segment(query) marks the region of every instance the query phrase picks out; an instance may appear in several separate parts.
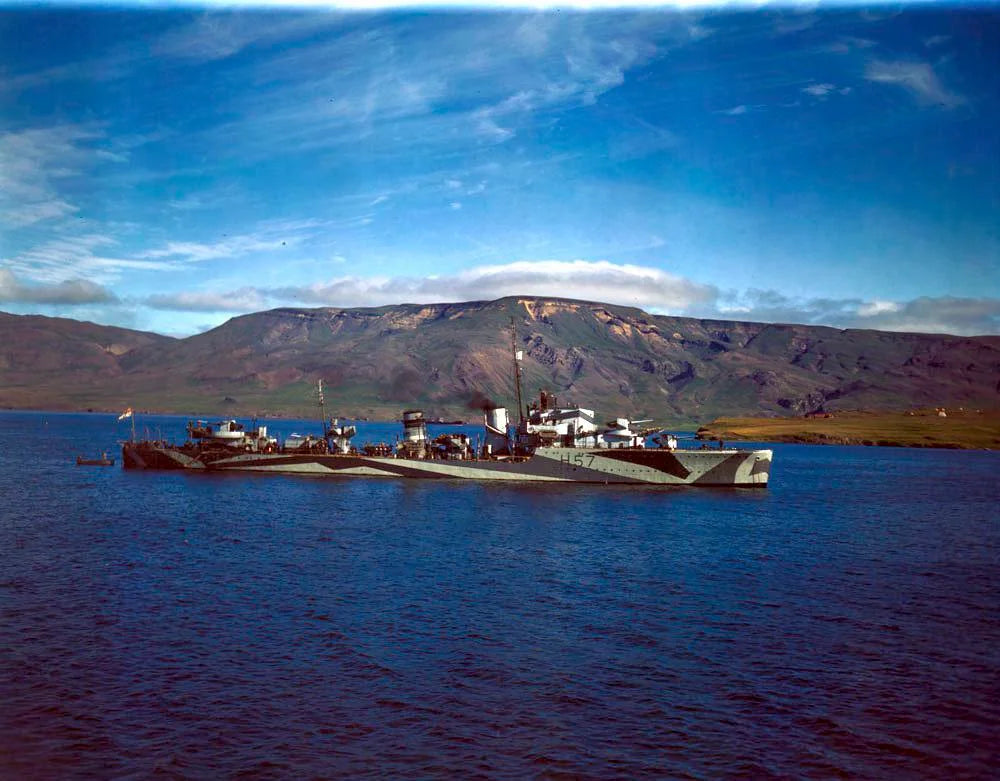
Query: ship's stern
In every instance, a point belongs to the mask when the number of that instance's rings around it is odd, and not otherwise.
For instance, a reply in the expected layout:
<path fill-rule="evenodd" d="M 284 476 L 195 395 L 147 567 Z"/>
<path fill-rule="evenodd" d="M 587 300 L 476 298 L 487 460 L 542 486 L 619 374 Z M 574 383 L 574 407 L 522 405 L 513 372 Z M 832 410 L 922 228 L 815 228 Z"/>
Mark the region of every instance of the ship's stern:
<path fill-rule="evenodd" d="M 204 464 L 200 461 L 183 452 L 178 448 L 151 442 L 124 442 L 122 448 L 122 464 L 124 469 L 150 469 L 161 470 L 204 469 Z"/>

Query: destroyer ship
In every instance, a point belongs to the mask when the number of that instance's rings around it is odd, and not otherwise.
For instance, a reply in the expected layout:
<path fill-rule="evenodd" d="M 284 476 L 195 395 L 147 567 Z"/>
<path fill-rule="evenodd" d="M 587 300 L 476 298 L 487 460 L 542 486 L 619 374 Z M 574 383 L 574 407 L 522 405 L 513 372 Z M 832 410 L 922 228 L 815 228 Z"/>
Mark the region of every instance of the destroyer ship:
<path fill-rule="evenodd" d="M 430 438 L 422 410 L 408 410 L 402 413 L 402 436 L 395 444 L 352 445 L 357 428 L 325 417 L 322 436 L 294 435 L 280 442 L 262 426 L 247 428 L 233 419 L 211 424 L 200 421 L 188 423 L 188 440 L 179 446 L 158 440 L 124 442 L 122 456 L 125 469 L 177 469 L 213 472 L 244 471 L 315 475 L 579 483 L 767 487 L 773 451 L 714 447 L 682 448 L 669 432 L 633 427 L 647 422 L 617 418 L 601 427 L 595 421 L 595 411 L 578 407 L 559 407 L 557 398 L 542 391 L 537 402 L 522 407 L 518 382 L 519 421 L 511 423 L 506 407 L 492 406 L 483 410 L 483 432 L 474 439 L 465 433 L 449 433 Z"/>

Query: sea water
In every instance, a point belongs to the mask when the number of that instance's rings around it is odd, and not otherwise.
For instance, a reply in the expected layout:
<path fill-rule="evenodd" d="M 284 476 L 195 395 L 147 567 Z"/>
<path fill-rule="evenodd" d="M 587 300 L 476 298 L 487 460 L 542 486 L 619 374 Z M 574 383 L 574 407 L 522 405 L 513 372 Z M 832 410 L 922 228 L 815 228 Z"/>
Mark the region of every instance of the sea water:
<path fill-rule="evenodd" d="M 0 778 L 341 777 L 635 778 L 748 776 L 987 777 L 996 771 L 1000 741 L 1000 453 L 777 444 L 769 490 L 476 484 L 469 482 L 122 471 L 116 441 L 129 435 L 130 423 L 108 415 L 9 412 L 0 416 Z M 138 422 L 155 437 L 183 439 L 184 419 L 158 416 Z M 107 450 L 119 457 L 114 468 L 76 467 L 75 457 Z M 269 421 L 272 433 L 318 433 L 317 422 Z M 358 439 L 391 439 L 398 426 L 362 424 Z"/>

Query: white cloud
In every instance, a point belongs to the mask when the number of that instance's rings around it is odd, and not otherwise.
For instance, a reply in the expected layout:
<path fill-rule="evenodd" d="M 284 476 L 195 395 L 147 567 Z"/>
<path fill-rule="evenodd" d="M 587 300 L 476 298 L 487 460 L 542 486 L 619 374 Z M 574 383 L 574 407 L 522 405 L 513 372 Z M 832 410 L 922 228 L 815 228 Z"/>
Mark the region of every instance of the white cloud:
<path fill-rule="evenodd" d="M 125 163 L 129 161 L 130 155 L 126 152 L 118 152 L 107 149 L 95 149 L 95 154 L 98 158 L 118 163 Z"/>
<path fill-rule="evenodd" d="M 232 259 L 256 252 L 280 250 L 283 246 L 287 246 L 287 240 L 272 239 L 264 240 L 254 236 L 240 236 L 209 244 L 194 242 L 170 242 L 164 247 L 142 253 L 141 257 L 156 259 L 163 258 L 185 263 L 191 263 L 222 259 Z"/>
<path fill-rule="evenodd" d="M 860 312 L 850 326 L 895 331 L 912 331 L 969 335 L 994 334 L 1000 333 L 1000 300 L 992 298 L 964 298 L 945 296 L 941 297 L 922 297 L 906 302 L 897 302 L 891 307 L 876 307 L 875 311 Z"/>
<path fill-rule="evenodd" d="M 826 100 L 829 96 L 838 94 L 846 96 L 852 92 L 852 87 L 838 87 L 834 84 L 827 82 L 822 83 L 813 83 L 801 88 L 801 92 L 812 96 L 821 101 Z"/>
<path fill-rule="evenodd" d="M 223 259 L 232 259 L 263 252 L 276 252 L 297 246 L 312 236 L 311 229 L 321 226 L 322 222 L 314 220 L 263 222 L 254 233 L 235 235 L 216 242 L 208 243 L 187 241 L 168 242 L 165 246 L 143 252 L 137 257 L 149 259 L 163 259 L 173 264 L 188 264 Z"/>
<path fill-rule="evenodd" d="M 462 203 L 457 201 L 454 201 L 449 204 L 451 209 L 454 210 L 461 210 L 462 208 Z"/>
<path fill-rule="evenodd" d="M 154 135 L 125 135 L 109 140 L 105 125 L 89 122 L 26 128 L 18 131 L 0 132 L 0 228 L 18 229 L 38 224 L 58 225 L 68 217 L 81 211 L 81 207 L 68 192 L 70 186 L 94 174 L 100 167 L 127 161 L 132 150 L 154 139 Z"/>
<path fill-rule="evenodd" d="M 690 307 L 714 301 L 718 293 L 714 287 L 693 282 L 654 268 L 598 261 L 572 261 L 542 260 L 476 267 L 456 274 L 426 278 L 345 276 L 307 286 L 264 289 L 245 288 L 231 295 L 215 296 L 204 293 L 189 293 L 155 297 L 157 308 L 205 311 L 215 304 L 222 311 L 248 311 L 282 303 L 312 306 L 372 306 L 404 302 L 421 303 L 491 299 L 511 295 L 543 295 L 633 305 L 658 311 L 679 313 Z M 236 305 L 241 301 L 246 302 L 246 309 Z"/>
<path fill-rule="evenodd" d="M 657 54 L 657 46 L 645 36 L 629 30 L 608 30 L 604 35 L 584 25 L 569 25 L 556 43 L 562 48 L 562 61 L 564 68 L 549 72 L 534 70 L 534 77 L 526 80 L 524 86 L 493 105 L 481 111 L 491 118 L 515 116 L 519 114 L 529 114 L 556 106 L 594 104 L 601 95 L 623 84 L 628 70 L 652 59 Z"/>
<path fill-rule="evenodd" d="M 818 16 L 809 12 L 804 12 L 797 11 L 792 13 L 780 14 L 773 22 L 773 26 L 774 30 L 777 35 L 788 35 L 804 31 L 816 25 L 821 20 Z"/>
<path fill-rule="evenodd" d="M 225 59 L 253 45 L 300 39 L 325 28 L 335 27 L 343 23 L 343 15 L 327 13 L 269 15 L 264 24 L 260 18 L 239 12 L 210 10 L 138 45 L 133 41 L 127 41 L 104 52 L 100 56 L 59 65 L 32 72 L 13 74 L 0 80 L 0 90 L 16 92 L 66 81 L 76 81 L 88 84 L 98 84 L 129 76 L 154 56 L 157 69 L 169 67 L 171 60 L 183 64 Z M 245 4 L 249 7 L 268 4 L 259 0 Z"/>
<path fill-rule="evenodd" d="M 870 317 L 887 313 L 899 312 L 902 306 L 895 302 L 876 299 L 862 304 L 857 309 L 857 314 L 862 317 Z"/>
<path fill-rule="evenodd" d="M 23 227 L 44 221 L 64 218 L 79 211 L 80 208 L 57 197 L 50 199 L 19 204 L 8 204 L 0 212 L 0 216 L 5 224 L 12 228 Z"/>
<path fill-rule="evenodd" d="M 209 133 L 219 145 L 237 142 L 244 157 L 271 156 L 276 144 L 303 150 L 347 146 L 362 139 L 369 150 L 383 145 L 398 154 L 402 137 L 410 154 L 415 146 L 445 147 L 453 154 L 456 144 L 502 144 L 558 109 L 593 104 L 609 91 L 623 84 L 630 70 L 673 48 L 697 40 L 690 18 L 683 14 L 595 16 L 576 14 L 525 17 L 520 14 L 488 14 L 464 18 L 461 24 L 444 24 L 430 37 L 415 19 L 353 31 L 336 36 L 317 36 L 297 46 L 271 50 L 250 68 L 234 65 L 234 76 L 258 87 L 232 99 L 223 112 L 240 118 Z"/>
<path fill-rule="evenodd" d="M 835 85 L 828 83 L 821 83 L 817 84 L 813 84 L 806 87 L 802 88 L 802 92 L 818 97 L 822 97 L 827 95 L 831 92 L 835 90 Z"/>
<path fill-rule="evenodd" d="M 945 108 L 953 108 L 966 102 L 964 97 L 947 89 L 941 82 L 930 64 L 917 61 L 901 61 L 889 62 L 876 60 L 868 64 L 865 75 L 868 80 L 878 83 L 896 85 L 908 91 L 921 103 L 935 105 Z"/>
<path fill-rule="evenodd" d="M 1000 333 L 1000 299 L 943 297 L 910 300 L 794 298 L 772 290 L 721 291 L 715 287 L 680 277 L 656 268 L 603 261 L 538 260 L 476 267 L 462 272 L 423 278 L 346 275 L 315 284 L 274 288 L 244 287 L 223 292 L 199 291 L 155 295 L 145 302 L 155 309 L 225 313 L 257 311 L 277 306 L 365 307 L 408 303 L 430 303 L 487 300 L 516 295 L 556 297 L 635 306 L 650 312 L 717 319 L 806 324 L 897 331 L 932 332 L 972 335 Z"/>
<path fill-rule="evenodd" d="M 171 294 L 158 294 L 148 297 L 144 303 L 152 309 L 200 312 L 230 312 L 241 313 L 264 310 L 268 308 L 265 296 L 253 288 L 246 287 L 223 293 L 201 292 L 183 292 Z"/>
<path fill-rule="evenodd" d="M 841 54 L 846 54 L 856 50 L 866 50 L 874 47 L 878 44 L 874 40 L 851 36 L 843 36 L 836 41 L 825 48 L 825 51 Z"/>
<path fill-rule="evenodd" d="M 716 113 L 719 113 L 730 116 L 737 116 L 745 114 L 749 111 L 748 106 L 741 104 L 725 110 L 721 110 Z"/>
<path fill-rule="evenodd" d="M 77 279 L 63 281 L 55 284 L 27 285 L 22 283 L 10 269 L 0 267 L 0 303 L 39 304 L 50 304 L 72 306 L 100 303 L 112 303 L 118 300 L 111 291 L 89 280 Z"/>
<path fill-rule="evenodd" d="M 497 123 L 489 110 L 483 109 L 474 113 L 473 117 L 476 131 L 479 137 L 494 143 L 501 143 L 510 139 L 515 136 L 515 131 L 509 128 L 503 127 Z"/>
<path fill-rule="evenodd" d="M 202 198 L 197 195 L 189 195 L 173 199 L 166 204 L 172 209 L 180 211 L 196 211 L 206 208 L 206 203 Z"/>
<path fill-rule="evenodd" d="M 47 284 L 57 284 L 80 278 L 88 279 L 97 283 L 104 283 L 117 279 L 123 270 L 168 270 L 170 265 L 160 261 L 114 257 L 103 254 L 103 249 L 116 245 L 116 241 L 108 236 L 100 234 L 82 234 L 52 239 L 5 260 L 7 267 L 21 275 L 34 281 Z"/>
<path fill-rule="evenodd" d="M 326 224 L 316 220 L 287 220 L 260 223 L 254 232 L 227 237 L 217 242 L 174 241 L 135 254 L 125 253 L 109 254 L 110 248 L 117 247 L 119 242 L 107 235 L 96 233 L 59 236 L 4 260 L 7 266 L 26 278 L 39 282 L 53 284 L 77 278 L 85 278 L 101 283 L 117 280 L 124 271 L 178 272 L 193 263 L 240 258 L 258 253 L 276 254 L 297 247 L 314 235 L 313 229 Z"/>
<path fill-rule="evenodd" d="M 155 57 L 204 62 L 228 58 L 251 46 L 297 39 L 325 29 L 343 24 L 344 16 L 332 13 L 313 14 L 273 15 L 262 25 L 260 18 L 226 10 L 210 10 L 201 14 L 191 22 L 169 30 L 151 43 L 150 50 Z M 250 2 L 249 6 L 262 4 Z M 307 6 L 308 2 L 299 5 Z"/>
<path fill-rule="evenodd" d="M 60 193 L 60 182 L 78 175 L 87 169 L 96 159 L 95 151 L 84 146 L 86 142 L 102 137 L 101 131 L 92 126 L 69 124 L 44 128 L 33 128 L 15 132 L 0 133 L 0 223 L 10 228 L 17 228 L 44 221 L 63 218 L 78 211 L 79 207 L 67 201 Z"/>
<path fill-rule="evenodd" d="M 793 298 L 772 290 L 748 290 L 741 293 L 726 293 L 712 306 L 699 311 L 702 316 L 766 322 L 794 323 L 904 332 L 943 333 L 965 335 L 1000 334 L 1000 298 L 923 297 L 908 301 L 871 300 L 857 299 Z"/>
<path fill-rule="evenodd" d="M 617 161 L 640 159 L 670 149 L 678 147 L 681 143 L 681 138 L 667 128 L 633 117 L 615 133 L 608 143 L 608 154 L 610 159 Z"/>

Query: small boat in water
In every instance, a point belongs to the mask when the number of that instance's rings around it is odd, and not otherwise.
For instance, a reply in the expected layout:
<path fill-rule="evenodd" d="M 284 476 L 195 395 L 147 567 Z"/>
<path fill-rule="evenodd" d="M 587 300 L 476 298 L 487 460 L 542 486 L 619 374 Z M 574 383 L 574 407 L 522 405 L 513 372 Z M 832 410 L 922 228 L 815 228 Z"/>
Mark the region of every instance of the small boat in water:
<path fill-rule="evenodd" d="M 113 466 L 115 462 L 115 458 L 109 458 L 106 452 L 103 452 L 100 458 L 89 459 L 82 456 L 77 456 L 76 461 L 77 466 Z"/>

